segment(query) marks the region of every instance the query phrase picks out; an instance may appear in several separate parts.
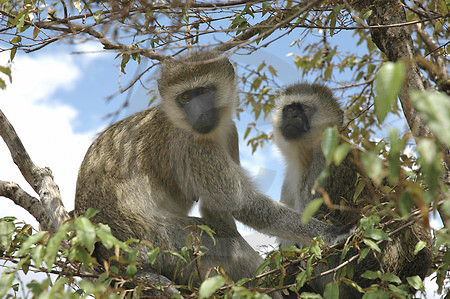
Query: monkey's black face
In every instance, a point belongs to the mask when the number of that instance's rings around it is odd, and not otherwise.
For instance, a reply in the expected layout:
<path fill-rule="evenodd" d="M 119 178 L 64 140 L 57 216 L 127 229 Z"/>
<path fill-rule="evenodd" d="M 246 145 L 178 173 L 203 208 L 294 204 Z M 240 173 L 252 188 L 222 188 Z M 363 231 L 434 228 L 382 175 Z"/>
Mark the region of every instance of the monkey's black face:
<path fill-rule="evenodd" d="M 215 128 L 219 121 L 219 114 L 216 106 L 217 88 L 211 85 L 212 86 L 199 87 L 185 91 L 181 94 L 177 96 L 176 101 L 186 114 L 187 120 L 193 129 L 198 132 L 204 134 L 208 133 Z"/>
<path fill-rule="evenodd" d="M 282 114 L 281 132 L 284 137 L 289 140 L 300 138 L 304 133 L 310 130 L 310 120 L 317 108 L 299 103 L 294 103 L 283 107 Z"/>

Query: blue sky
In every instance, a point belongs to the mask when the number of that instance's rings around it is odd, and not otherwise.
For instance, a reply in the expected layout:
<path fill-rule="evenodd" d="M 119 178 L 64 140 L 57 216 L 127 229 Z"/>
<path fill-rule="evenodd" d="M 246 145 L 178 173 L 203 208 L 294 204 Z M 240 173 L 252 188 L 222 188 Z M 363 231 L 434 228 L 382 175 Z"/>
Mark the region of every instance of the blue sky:
<path fill-rule="evenodd" d="M 119 87 L 127 84 L 135 69 L 135 64 L 130 61 L 126 77 L 120 73 L 120 60 L 114 60 L 114 53 L 100 53 L 80 55 L 71 55 L 72 50 L 95 51 L 101 49 L 94 42 L 82 45 L 74 46 L 58 44 L 32 54 L 18 53 L 13 64 L 13 83 L 4 91 L 0 91 L 0 107 L 13 124 L 32 158 L 37 165 L 51 167 L 57 183 L 60 187 L 64 203 L 68 210 L 72 210 L 77 171 L 85 152 L 97 133 L 110 123 L 103 116 L 118 109 L 124 98 L 125 94 L 108 103 L 105 102 L 106 97 L 116 92 Z M 251 119 L 249 112 L 243 112 L 238 127 L 240 134 L 241 163 L 255 179 L 260 189 L 278 201 L 282 182 L 284 169 L 280 155 L 270 143 L 252 155 L 251 150 L 242 139 L 246 124 Z M 302 80 L 300 73 L 291 62 L 292 58 L 286 55 L 291 52 L 298 53 L 299 49 L 287 46 L 297 37 L 293 36 L 281 40 L 268 50 L 261 50 L 249 56 L 232 55 L 231 60 L 240 64 L 258 65 L 264 60 L 277 67 L 281 85 L 286 85 Z M 5 145 L 0 141 L 0 179 L 17 182 L 31 194 L 34 194 L 13 163 Z M 14 215 L 19 219 L 37 226 L 35 220 L 26 212 L 6 199 L 1 198 L 0 217 Z M 137 84 L 134 90 L 130 107 L 125 110 L 122 116 L 144 109 L 148 101 L 146 90 Z M 333 41 L 344 45 L 349 48 L 354 47 L 350 33 L 346 33 Z M 252 235 L 253 244 L 263 244 L 271 241 L 257 234 Z M 259 129 L 270 131 L 271 125 L 269 120 L 258 120 Z M 0 65 L 5 65 L 8 59 L 7 53 L 0 53 Z M 242 234 L 249 234 L 254 232 L 241 226 Z M 392 123 L 403 131 L 404 123 Z M 152 82 L 143 81 L 146 85 L 151 86 Z"/>

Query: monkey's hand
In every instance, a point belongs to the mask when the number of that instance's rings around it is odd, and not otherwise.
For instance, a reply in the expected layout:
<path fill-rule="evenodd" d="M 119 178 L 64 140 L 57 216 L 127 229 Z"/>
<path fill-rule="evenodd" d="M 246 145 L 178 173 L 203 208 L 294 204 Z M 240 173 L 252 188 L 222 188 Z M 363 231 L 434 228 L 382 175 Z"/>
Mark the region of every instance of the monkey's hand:
<path fill-rule="evenodd" d="M 323 240 L 327 245 L 332 246 L 340 243 L 346 240 L 347 238 L 355 233 L 357 228 L 355 224 L 346 224 L 348 225 L 340 226 L 330 226 L 329 230 L 327 232 L 326 236 L 323 236 Z"/>

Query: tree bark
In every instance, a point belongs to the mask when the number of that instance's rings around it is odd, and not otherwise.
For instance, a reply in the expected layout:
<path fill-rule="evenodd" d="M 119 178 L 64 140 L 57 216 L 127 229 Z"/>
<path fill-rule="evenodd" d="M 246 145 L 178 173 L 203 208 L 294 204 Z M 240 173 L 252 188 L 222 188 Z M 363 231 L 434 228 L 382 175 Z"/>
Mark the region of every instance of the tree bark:
<path fill-rule="evenodd" d="M 8 147 L 14 162 L 18 167 L 25 179 L 39 196 L 40 202 L 35 198 L 29 195 L 16 184 L 0 181 L 0 195 L 10 198 L 14 202 L 27 210 L 30 214 L 34 216 L 44 230 L 55 232 L 63 222 L 70 218 L 70 217 L 63 204 L 60 193 L 49 168 L 42 168 L 35 165 L 32 161 L 13 127 L 0 109 L 0 135 L 3 139 Z"/>
<path fill-rule="evenodd" d="M 416 143 L 423 137 L 432 136 L 431 132 L 426 126 L 418 111 L 414 108 L 410 100 L 409 92 L 412 90 L 424 91 L 425 87 L 423 75 L 420 72 L 415 58 L 413 42 L 411 35 L 412 29 L 406 26 L 398 26 L 400 27 L 377 28 L 370 28 L 371 37 L 373 41 L 377 46 L 386 56 L 391 61 L 403 60 L 406 64 L 406 77 L 404 86 L 400 93 L 399 98 L 408 124 Z M 360 11 L 367 9 L 371 9 L 372 13 L 367 20 L 369 25 L 384 25 L 406 23 L 406 14 L 404 9 L 399 0 L 381 0 L 373 1 L 363 0 L 353 2 L 351 5 Z M 449 164 L 450 158 L 448 148 L 442 151 L 444 159 L 444 174 L 443 179 L 448 185 L 449 171 Z M 440 210 L 440 214 L 445 224 L 450 226 L 450 220 L 444 212 Z"/>

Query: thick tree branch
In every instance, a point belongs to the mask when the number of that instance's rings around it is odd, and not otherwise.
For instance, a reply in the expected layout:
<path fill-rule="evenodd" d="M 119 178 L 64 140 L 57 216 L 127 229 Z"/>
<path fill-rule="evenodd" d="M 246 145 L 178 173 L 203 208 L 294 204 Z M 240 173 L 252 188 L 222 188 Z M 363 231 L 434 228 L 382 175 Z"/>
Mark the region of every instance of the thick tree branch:
<path fill-rule="evenodd" d="M 23 208 L 29 212 L 40 224 L 43 229 L 47 230 L 50 226 L 50 219 L 46 210 L 40 201 L 36 198 L 30 195 L 26 192 L 17 184 L 13 182 L 0 181 L 0 195 L 10 199 L 17 205 Z"/>
<path fill-rule="evenodd" d="M 51 232 L 55 232 L 62 222 L 70 218 L 62 202 L 58 186 L 55 183 L 50 169 L 38 167 L 34 164 L 29 156 L 15 130 L 1 110 L 0 111 L 0 135 L 3 139 L 8 147 L 14 162 L 18 167 L 24 177 L 34 190 L 38 194 L 42 204 L 42 206 L 48 214 L 49 221 L 40 222 L 43 218 L 36 218 L 45 229 L 47 229 Z M 28 208 L 27 211 L 34 216 L 34 211 Z M 33 202 L 33 205 L 27 205 L 29 208 L 37 206 Z M 8 196 L 9 198 L 14 199 Z"/>
<path fill-rule="evenodd" d="M 395 27 L 393 28 L 372 28 L 370 31 L 374 42 L 390 61 L 405 60 L 407 67 L 405 84 L 400 94 L 400 100 L 407 122 L 416 141 L 422 137 L 432 135 L 419 115 L 418 111 L 412 106 L 409 96 L 410 90 L 425 90 L 424 84 L 416 63 L 414 49 L 411 34 L 411 29 L 407 27 Z M 378 1 L 370 7 L 374 12 L 368 19 L 369 25 L 388 24 L 406 22 L 406 15 L 403 8 L 398 0 L 388 0 L 386 1 Z"/>

